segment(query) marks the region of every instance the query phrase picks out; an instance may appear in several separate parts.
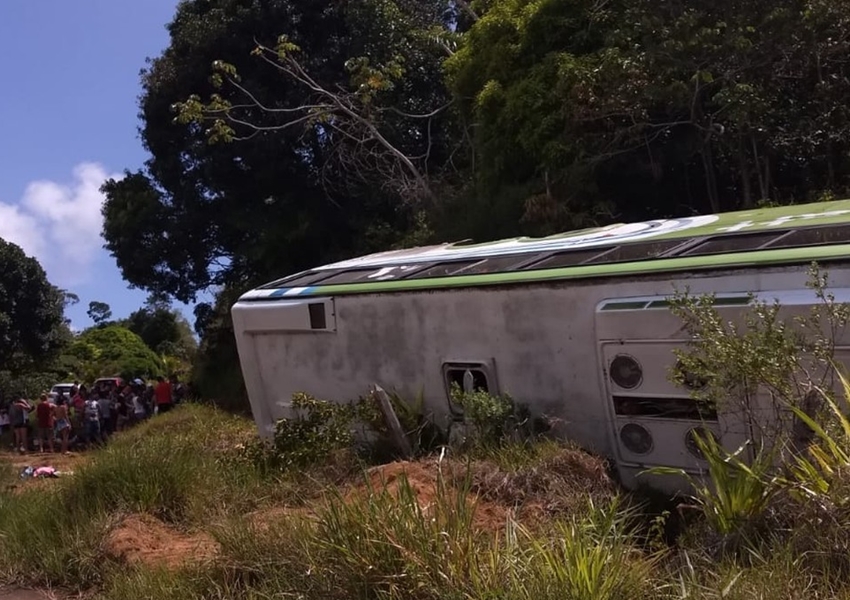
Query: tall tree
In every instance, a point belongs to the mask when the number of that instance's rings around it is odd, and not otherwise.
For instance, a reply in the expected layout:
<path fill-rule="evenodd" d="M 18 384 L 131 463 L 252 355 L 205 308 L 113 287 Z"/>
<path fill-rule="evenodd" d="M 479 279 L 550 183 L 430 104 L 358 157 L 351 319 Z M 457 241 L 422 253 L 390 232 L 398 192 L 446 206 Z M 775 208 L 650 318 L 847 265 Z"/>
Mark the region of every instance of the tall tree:
<path fill-rule="evenodd" d="M 190 325 L 178 310 L 173 309 L 168 299 L 156 294 L 151 294 L 143 307 L 133 312 L 122 324 L 142 339 L 147 346 L 159 354 L 165 354 L 172 355 L 185 360 L 191 359 L 197 347 Z"/>
<path fill-rule="evenodd" d="M 64 297 L 58 288 L 50 284 L 44 271 L 36 259 L 27 256 L 19 246 L 0 239 L 0 369 L 14 372 L 43 366 L 56 356 L 64 341 L 62 330 L 64 319 L 63 311 Z"/>
<path fill-rule="evenodd" d="M 727 210 L 754 205 L 758 201 L 789 202 L 812 200 L 827 192 L 845 193 L 850 181 L 848 109 L 844 101 L 850 86 L 846 73 L 850 24 L 847 0 L 781 0 L 775 3 L 722 1 L 698 5 L 676 2 L 629 2 L 493 0 L 467 36 L 460 50 L 446 65 L 463 110 L 476 122 L 475 144 L 482 181 L 493 188 L 526 184 L 525 216 L 556 228 L 574 221 L 576 214 L 613 210 L 622 219 L 677 213 Z"/>
<path fill-rule="evenodd" d="M 103 325 L 111 319 L 112 315 L 111 307 L 106 303 L 98 301 L 90 301 L 87 313 L 90 319 L 97 325 Z"/>
<path fill-rule="evenodd" d="M 445 20 L 450 3 L 378 0 L 361 3 L 317 3 L 304 0 L 273 0 L 259 4 L 251 0 L 182 1 L 170 26 L 171 45 L 142 73 L 141 138 L 151 157 L 143 170 L 105 183 L 104 236 L 126 279 L 136 286 L 163 291 L 183 301 L 191 301 L 198 290 L 224 285 L 243 286 L 328 261 L 386 247 L 399 239 L 413 222 L 414 212 L 400 204 L 394 190 L 375 186 L 370 167 L 387 164 L 372 143 L 354 143 L 351 138 L 364 132 L 319 119 L 296 119 L 292 126 L 282 127 L 280 115 L 299 114 L 323 96 L 310 86 L 327 90 L 349 90 L 402 68 L 405 75 L 380 92 L 397 100 L 398 112 L 426 113 L 445 105 L 448 97 L 441 82 L 441 49 L 421 33 Z M 253 127 L 239 144 L 209 144 L 206 129 L 193 120 L 176 121 L 173 106 L 195 94 L 205 98 L 215 93 Z M 428 153 L 436 159 L 447 154 L 446 128 L 432 124 L 429 134 L 425 119 L 415 127 L 388 109 L 382 118 L 391 123 L 380 131 L 408 156 Z M 301 50 L 299 63 L 310 80 L 294 81 L 252 53 L 258 41 L 271 48 L 282 33 Z M 219 86 L 221 73 L 211 78 L 213 62 L 221 60 L 239 74 L 237 85 Z M 429 160 L 424 160 L 418 170 L 428 169 Z"/>

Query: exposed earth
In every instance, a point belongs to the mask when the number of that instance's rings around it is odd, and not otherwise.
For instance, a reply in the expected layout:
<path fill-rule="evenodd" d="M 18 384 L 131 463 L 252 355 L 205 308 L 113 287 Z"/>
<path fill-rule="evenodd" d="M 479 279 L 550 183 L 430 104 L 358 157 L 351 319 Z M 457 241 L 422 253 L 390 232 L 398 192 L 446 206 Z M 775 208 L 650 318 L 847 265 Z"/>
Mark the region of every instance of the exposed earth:
<path fill-rule="evenodd" d="M 576 495 L 565 491 L 576 489 L 604 495 L 610 493 L 613 485 L 600 462 L 579 451 L 562 450 L 533 467 L 515 472 L 507 471 L 492 463 L 480 463 L 472 470 L 467 500 L 475 505 L 473 521 L 478 530 L 500 530 L 510 518 L 529 525 L 546 521 L 549 515 L 571 510 L 569 499 Z M 212 536 L 202 531 L 186 530 L 147 514 L 133 513 L 117 513 L 104 542 L 105 553 L 114 560 L 129 565 L 141 565 L 171 569 L 187 564 L 215 560 L 220 548 Z M 365 478 L 344 487 L 342 497 L 351 500 L 379 492 L 383 486 L 394 497 L 402 491 L 402 475 L 426 518 L 432 511 L 442 488 L 451 493 L 465 486 L 450 463 L 429 458 L 416 461 L 399 461 L 369 469 Z M 37 486 L 61 485 L 62 479 L 74 477 L 74 471 L 83 467 L 91 455 L 82 452 L 68 455 L 31 453 L 24 456 L 4 450 L 0 455 L 0 466 L 4 463 L 12 467 L 12 478 L 4 484 L 15 492 Z M 259 509 L 245 516 L 258 528 L 272 527 L 287 516 L 316 517 L 316 506 L 292 506 L 277 504 Z M 69 596 L 49 591 L 37 591 L 0 588 L 0 600 L 46 600 L 52 598 L 67 600 Z M 20 479 L 16 474 L 28 467 L 51 466 L 63 474 L 60 478 Z"/>

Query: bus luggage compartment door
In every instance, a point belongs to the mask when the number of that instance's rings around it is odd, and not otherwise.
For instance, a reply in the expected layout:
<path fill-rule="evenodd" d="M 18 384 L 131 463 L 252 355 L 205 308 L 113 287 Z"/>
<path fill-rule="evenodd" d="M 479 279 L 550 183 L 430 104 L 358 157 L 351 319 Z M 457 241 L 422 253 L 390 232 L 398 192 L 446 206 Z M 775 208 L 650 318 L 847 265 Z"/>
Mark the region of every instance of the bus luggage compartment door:
<path fill-rule="evenodd" d="M 600 356 L 616 457 L 621 466 L 644 468 L 659 466 L 681 468 L 694 474 L 706 471 L 707 464 L 695 440 L 696 436 L 712 435 L 726 450 L 734 452 L 749 439 L 749 427 L 746 419 L 739 414 L 731 414 L 702 405 L 691 397 L 691 389 L 670 382 L 670 371 L 677 361 L 673 349 L 683 347 L 683 342 L 672 340 L 658 341 L 622 341 L 601 343 Z"/>

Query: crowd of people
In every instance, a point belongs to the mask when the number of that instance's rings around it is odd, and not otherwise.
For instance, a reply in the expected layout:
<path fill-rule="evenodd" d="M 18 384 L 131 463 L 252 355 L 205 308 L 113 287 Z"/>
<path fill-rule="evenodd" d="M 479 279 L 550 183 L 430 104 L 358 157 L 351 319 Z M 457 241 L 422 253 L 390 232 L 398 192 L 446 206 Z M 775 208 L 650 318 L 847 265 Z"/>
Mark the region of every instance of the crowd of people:
<path fill-rule="evenodd" d="M 157 413 L 164 413 L 183 400 L 185 388 L 175 377 L 168 378 L 158 377 L 155 383 L 146 383 L 138 379 L 124 383 L 117 379 L 101 380 L 88 389 L 86 385 L 75 382 L 67 395 L 60 391 L 53 397 L 44 392 L 35 403 L 22 397 L 15 399 L 4 409 L 0 409 L 0 433 L 4 433 L 8 427 L 13 433 L 13 448 L 24 455 L 29 449 L 55 452 L 57 444 L 65 455 L 73 448 L 104 444 L 113 434 L 140 422 Z"/>

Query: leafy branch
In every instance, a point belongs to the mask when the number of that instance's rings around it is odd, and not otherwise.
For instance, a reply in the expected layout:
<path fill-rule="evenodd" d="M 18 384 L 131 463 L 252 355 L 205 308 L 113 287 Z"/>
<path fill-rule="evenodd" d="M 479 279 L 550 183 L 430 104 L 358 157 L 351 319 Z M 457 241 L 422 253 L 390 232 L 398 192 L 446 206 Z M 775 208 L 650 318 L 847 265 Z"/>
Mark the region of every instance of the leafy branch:
<path fill-rule="evenodd" d="M 297 106 L 289 107 L 268 106 L 243 84 L 235 66 L 223 61 L 214 61 L 211 82 L 215 88 L 231 87 L 243 100 L 237 103 L 218 93 L 212 94 L 206 103 L 196 94 L 174 105 L 177 123 L 207 125 L 205 133 L 210 143 L 230 142 L 250 139 L 260 134 L 296 128 L 304 133 L 313 132 L 330 150 L 330 155 L 335 163 L 364 182 L 371 183 L 377 179 L 382 186 L 410 200 L 433 199 L 433 193 L 428 171 L 428 164 L 433 143 L 433 121 L 449 108 L 450 102 L 423 113 L 413 113 L 382 104 L 384 94 L 393 90 L 405 73 L 402 57 L 397 57 L 381 65 L 373 65 L 367 57 L 350 58 L 345 65 L 351 77 L 351 89 L 327 87 L 308 72 L 301 58 L 301 49 L 282 34 L 274 49 L 258 43 L 251 53 L 304 90 L 306 100 Z M 401 131 L 424 144 L 424 150 L 413 155 L 394 139 L 390 117 L 402 118 Z M 265 118 L 257 119 L 257 110 Z"/>

